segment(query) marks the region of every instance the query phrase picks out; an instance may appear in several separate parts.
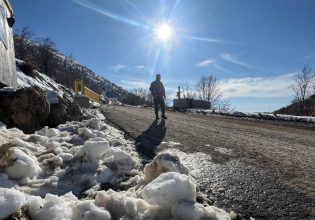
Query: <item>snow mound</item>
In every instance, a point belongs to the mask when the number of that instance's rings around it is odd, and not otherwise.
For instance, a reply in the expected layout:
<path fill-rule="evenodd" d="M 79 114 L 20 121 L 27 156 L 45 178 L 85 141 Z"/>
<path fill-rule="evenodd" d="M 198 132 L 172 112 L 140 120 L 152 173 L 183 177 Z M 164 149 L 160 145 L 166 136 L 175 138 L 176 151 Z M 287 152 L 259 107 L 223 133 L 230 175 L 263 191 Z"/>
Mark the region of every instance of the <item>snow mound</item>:
<path fill-rule="evenodd" d="M 150 204 L 155 205 L 159 205 L 167 209 L 171 209 L 171 207 L 181 200 L 191 201 L 195 201 L 197 195 L 195 183 L 186 175 L 173 172 L 170 172 L 162 174 L 143 188 L 142 195 L 145 201 L 146 201 Z"/>
<path fill-rule="evenodd" d="M 88 158 L 91 160 L 95 159 L 99 159 L 104 155 L 106 151 L 109 147 L 109 144 L 107 140 L 103 138 L 92 138 L 84 143 L 84 146 L 83 151 L 84 149 L 87 153 Z"/>
<path fill-rule="evenodd" d="M 107 166 L 116 171 L 120 173 L 128 174 L 132 174 L 132 170 L 136 167 L 139 167 L 139 161 L 134 159 L 131 155 L 124 151 L 118 148 L 112 148 L 114 147 L 110 148 L 105 152 L 105 153 L 103 157 L 103 163 Z"/>
<path fill-rule="evenodd" d="M 167 152 L 165 152 L 160 154 L 156 157 L 154 159 L 151 163 L 146 165 L 144 169 L 144 177 L 143 182 L 147 183 L 153 180 L 157 177 L 162 173 L 169 172 L 171 171 L 183 174 L 188 174 L 188 170 L 185 166 L 181 164 L 179 157 L 175 155 L 173 155 Z"/>
<path fill-rule="evenodd" d="M 89 129 L 85 127 L 82 128 L 80 128 L 79 127 L 78 132 L 81 138 L 84 138 L 82 139 L 87 140 L 91 138 L 95 138 L 98 136 Z"/>
<path fill-rule="evenodd" d="M 58 136 L 60 132 L 58 132 L 60 131 L 54 128 L 49 128 L 51 129 L 47 129 L 46 134 L 46 135 L 48 138 L 56 136 Z"/>
<path fill-rule="evenodd" d="M 88 121 L 87 121 L 86 125 L 84 126 L 89 127 L 93 129 L 100 130 L 100 124 L 101 126 L 100 121 L 98 118 L 92 118 Z"/>
<path fill-rule="evenodd" d="M 133 142 L 126 140 L 122 132 L 108 125 L 98 117 L 80 122 L 74 121 L 65 123 L 55 128 L 45 127 L 31 135 L 27 135 L 17 129 L 0 128 L 0 219 L 12 214 L 23 207 L 32 219 L 38 220 L 47 219 L 89 220 L 102 219 L 206 219 L 228 219 L 226 212 L 215 207 L 204 207 L 196 202 L 197 186 L 186 167 L 182 163 L 177 155 L 164 152 L 159 155 L 141 171 L 141 162 Z M 113 188 L 106 191 L 102 189 Z"/>
<path fill-rule="evenodd" d="M 70 193 L 61 197 L 55 196 L 57 195 L 47 194 L 44 199 L 40 197 L 35 196 L 30 198 L 28 203 L 29 207 L 30 216 L 34 219 L 39 220 L 69 220 L 71 219 L 73 215 L 73 211 L 71 206 L 72 202 L 78 200 Z"/>
<path fill-rule="evenodd" d="M 211 219 L 225 220 L 229 220 L 231 219 L 229 214 L 224 211 L 213 206 L 209 206 L 205 207 L 201 204 L 191 201 L 180 200 L 177 204 L 172 207 L 172 215 L 174 219 L 187 220 L 197 220 L 206 219 L 213 220 Z"/>
<path fill-rule="evenodd" d="M 97 206 L 101 206 L 108 210 L 111 214 L 113 219 L 170 219 L 170 214 L 164 210 L 160 206 L 156 206 L 148 204 L 145 200 L 136 197 L 135 193 L 131 192 L 116 192 L 112 190 L 102 191 L 98 192 L 95 198 L 95 203 Z"/>
<path fill-rule="evenodd" d="M 0 219 L 3 219 L 7 217 L 17 211 L 26 203 L 26 199 L 24 193 L 14 189 L 0 188 Z"/>
<path fill-rule="evenodd" d="M 248 112 L 228 111 L 215 110 L 205 109 L 189 109 L 185 110 L 189 113 L 196 114 L 205 114 L 203 115 L 217 114 L 221 115 L 237 117 L 242 118 L 258 119 L 278 121 L 291 122 L 299 122 L 311 124 L 315 123 L 315 117 L 307 116 L 297 116 L 293 115 L 277 114 L 272 113 L 256 112 Z"/>
<path fill-rule="evenodd" d="M 4 164 L 6 165 L 5 172 L 8 174 L 9 178 L 18 179 L 31 178 L 38 174 L 42 171 L 37 162 L 37 159 L 31 155 L 26 154 L 25 152 L 16 147 L 12 147 L 7 150 L 5 158 L 2 160 L 5 160 Z"/>
<path fill-rule="evenodd" d="M 111 216 L 109 212 L 103 208 L 101 207 L 96 206 L 94 203 L 94 201 L 88 200 L 84 201 L 82 201 L 77 203 L 74 209 L 74 211 L 73 220 L 111 220 Z"/>

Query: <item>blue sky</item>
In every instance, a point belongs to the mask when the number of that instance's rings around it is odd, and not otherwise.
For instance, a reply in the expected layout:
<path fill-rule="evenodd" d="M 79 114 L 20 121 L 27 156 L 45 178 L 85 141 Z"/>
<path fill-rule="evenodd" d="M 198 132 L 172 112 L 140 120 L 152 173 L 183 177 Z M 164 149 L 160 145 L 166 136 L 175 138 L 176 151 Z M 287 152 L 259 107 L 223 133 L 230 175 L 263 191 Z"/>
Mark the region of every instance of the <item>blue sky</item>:
<path fill-rule="evenodd" d="M 50 37 L 55 41 L 59 50 L 65 54 L 72 54 L 76 60 L 104 77 L 127 89 L 140 87 L 148 88 L 150 83 L 155 77 L 155 73 L 160 73 L 170 99 L 174 97 L 177 86 L 185 82 L 193 89 L 201 75 L 214 75 L 218 80 L 224 96 L 236 108 L 241 111 L 272 111 L 290 103 L 293 94 L 288 87 L 294 74 L 299 71 L 307 64 L 314 68 L 315 58 L 315 1 L 311 0 L 238 0 L 92 0 L 10 0 L 16 17 L 16 28 L 28 26 L 35 31 L 38 37 Z M 158 40 L 154 33 L 155 27 L 164 22 L 168 22 L 172 28 L 173 34 L 167 42 Z"/>

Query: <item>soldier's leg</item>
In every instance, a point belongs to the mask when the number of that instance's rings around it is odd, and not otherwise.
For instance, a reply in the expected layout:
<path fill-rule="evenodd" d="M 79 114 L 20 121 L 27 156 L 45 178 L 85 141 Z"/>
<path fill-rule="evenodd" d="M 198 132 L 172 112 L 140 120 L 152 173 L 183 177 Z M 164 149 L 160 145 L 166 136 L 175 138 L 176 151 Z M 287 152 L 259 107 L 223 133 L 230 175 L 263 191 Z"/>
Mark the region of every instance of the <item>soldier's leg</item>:
<path fill-rule="evenodd" d="M 161 98 L 160 101 L 161 110 L 162 114 L 162 118 L 167 119 L 167 117 L 165 115 L 165 103 L 163 98 Z"/>
<path fill-rule="evenodd" d="M 159 119 L 158 114 L 158 110 L 159 102 L 157 98 L 155 96 L 154 99 L 154 106 L 156 119 Z"/>

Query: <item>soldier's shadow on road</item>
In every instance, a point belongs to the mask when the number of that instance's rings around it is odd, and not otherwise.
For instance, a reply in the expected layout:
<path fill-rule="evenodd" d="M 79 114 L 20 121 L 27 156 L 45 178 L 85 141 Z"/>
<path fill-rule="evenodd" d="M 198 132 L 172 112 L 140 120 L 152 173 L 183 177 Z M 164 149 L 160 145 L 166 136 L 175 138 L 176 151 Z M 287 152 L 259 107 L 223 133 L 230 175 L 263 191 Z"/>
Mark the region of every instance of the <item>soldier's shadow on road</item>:
<path fill-rule="evenodd" d="M 166 128 L 164 119 L 162 119 L 159 124 L 157 120 L 156 120 L 150 125 L 148 129 L 145 130 L 142 134 L 137 137 L 135 141 L 136 145 L 136 148 L 139 153 L 147 157 L 149 158 L 147 159 L 152 159 L 156 154 L 155 150 L 160 144 L 164 138 L 165 137 L 167 128 Z"/>

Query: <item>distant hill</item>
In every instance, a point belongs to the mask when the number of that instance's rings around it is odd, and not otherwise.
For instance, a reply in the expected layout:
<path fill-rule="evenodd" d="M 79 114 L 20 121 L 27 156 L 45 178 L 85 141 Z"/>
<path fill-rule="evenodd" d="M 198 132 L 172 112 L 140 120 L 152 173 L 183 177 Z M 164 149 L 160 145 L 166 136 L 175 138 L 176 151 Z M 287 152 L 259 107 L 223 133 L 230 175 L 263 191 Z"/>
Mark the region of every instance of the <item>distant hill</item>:
<path fill-rule="evenodd" d="M 301 115 L 300 112 L 300 106 L 298 102 L 296 102 L 291 104 L 286 107 L 281 108 L 278 110 L 274 111 L 274 113 L 279 114 L 297 115 Z M 307 101 L 311 102 L 310 103 L 310 109 L 309 114 L 306 115 L 309 116 L 315 116 L 315 95 L 312 95 Z"/>
<path fill-rule="evenodd" d="M 74 81 L 77 79 L 83 79 L 86 86 L 98 93 L 110 98 L 116 98 L 121 101 L 124 100 L 131 95 L 128 91 L 104 78 L 95 74 L 92 70 L 74 61 L 72 58 L 61 53 L 55 48 L 54 42 L 49 39 L 45 39 L 38 43 L 27 39 L 21 39 L 20 35 L 15 35 L 15 50 L 16 58 L 23 60 L 27 63 L 31 64 L 34 68 L 55 80 L 56 82 L 73 89 Z"/>

